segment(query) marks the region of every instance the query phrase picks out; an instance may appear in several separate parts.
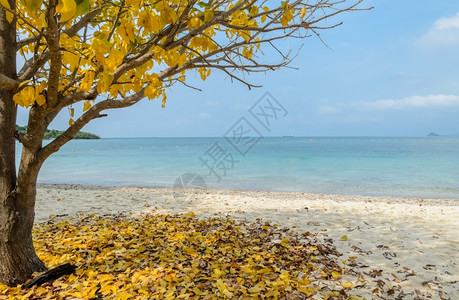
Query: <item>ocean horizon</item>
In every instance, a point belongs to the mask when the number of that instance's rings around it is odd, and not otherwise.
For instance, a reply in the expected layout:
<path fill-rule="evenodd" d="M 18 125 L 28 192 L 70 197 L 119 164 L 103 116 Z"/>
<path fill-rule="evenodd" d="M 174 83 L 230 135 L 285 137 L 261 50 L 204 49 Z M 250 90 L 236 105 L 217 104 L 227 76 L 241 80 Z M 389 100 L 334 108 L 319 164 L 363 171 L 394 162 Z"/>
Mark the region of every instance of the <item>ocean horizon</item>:
<path fill-rule="evenodd" d="M 459 199 L 459 137 L 451 136 L 429 137 L 298 137 L 294 136 L 274 137 L 231 137 L 136 138 L 104 138 L 96 140 L 72 140 L 49 158 L 42 168 L 37 182 L 51 184 L 76 184 L 109 186 L 174 187 L 178 184 L 223 189 L 339 194 L 348 195 Z M 18 143 L 17 159 L 21 149 Z"/>

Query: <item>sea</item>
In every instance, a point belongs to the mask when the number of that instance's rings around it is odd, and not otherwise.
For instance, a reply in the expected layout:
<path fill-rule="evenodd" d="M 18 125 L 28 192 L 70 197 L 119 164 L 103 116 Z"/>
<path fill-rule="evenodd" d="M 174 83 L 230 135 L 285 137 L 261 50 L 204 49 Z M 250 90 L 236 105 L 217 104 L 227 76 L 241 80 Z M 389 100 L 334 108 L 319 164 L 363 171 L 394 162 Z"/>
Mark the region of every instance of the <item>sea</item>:
<path fill-rule="evenodd" d="M 165 187 L 193 187 L 227 189 L 339 194 L 350 195 L 459 199 L 459 137 L 286 137 L 232 138 L 219 137 L 173 138 L 104 138 L 96 140 L 72 140 L 46 161 L 39 175 L 38 183 L 59 184 L 74 184 L 110 186 Z M 18 159 L 21 150 L 18 144 L 17 155 Z"/>

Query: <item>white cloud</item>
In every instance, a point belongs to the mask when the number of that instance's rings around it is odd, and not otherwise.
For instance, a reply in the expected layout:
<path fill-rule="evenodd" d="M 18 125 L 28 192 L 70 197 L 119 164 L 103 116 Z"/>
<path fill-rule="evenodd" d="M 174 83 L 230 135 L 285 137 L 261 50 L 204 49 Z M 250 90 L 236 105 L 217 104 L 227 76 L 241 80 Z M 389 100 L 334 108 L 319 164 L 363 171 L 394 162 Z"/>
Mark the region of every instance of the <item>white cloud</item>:
<path fill-rule="evenodd" d="M 321 114 L 329 114 L 338 113 L 342 111 L 338 108 L 328 105 L 323 105 L 318 107 L 318 112 Z"/>
<path fill-rule="evenodd" d="M 403 98 L 398 100 L 390 99 L 386 99 L 374 101 L 363 101 L 353 104 L 356 106 L 364 110 L 385 110 L 417 108 L 439 108 L 459 106 L 459 96 L 453 95 L 445 95 L 442 94 L 438 95 L 414 96 Z"/>
<path fill-rule="evenodd" d="M 384 99 L 373 101 L 336 102 L 332 104 L 326 104 L 318 106 L 317 111 L 321 114 L 346 114 L 354 112 L 387 111 L 402 110 L 425 109 L 431 110 L 445 108 L 459 108 L 459 96 L 455 95 L 449 95 L 439 94 L 435 95 L 419 96 L 417 95 L 400 99 Z"/>
<path fill-rule="evenodd" d="M 442 18 L 437 20 L 434 24 L 434 28 L 438 30 L 441 30 L 453 28 L 459 28 L 459 14 L 458 12 L 455 16 L 448 18 Z"/>
<path fill-rule="evenodd" d="M 441 46 L 459 44 L 459 12 L 455 16 L 449 17 L 441 18 L 435 21 L 431 28 L 421 37 L 419 42 L 423 46 Z"/>

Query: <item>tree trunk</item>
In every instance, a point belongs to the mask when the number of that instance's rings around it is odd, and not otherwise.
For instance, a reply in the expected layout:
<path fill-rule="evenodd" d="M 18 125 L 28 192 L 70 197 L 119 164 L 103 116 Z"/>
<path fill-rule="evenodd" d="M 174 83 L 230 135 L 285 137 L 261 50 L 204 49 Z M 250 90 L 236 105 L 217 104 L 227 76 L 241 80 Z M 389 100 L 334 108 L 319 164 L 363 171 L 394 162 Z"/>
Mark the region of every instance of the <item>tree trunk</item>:
<path fill-rule="evenodd" d="M 35 184 L 32 184 L 27 190 L 15 189 L 9 192 L 2 191 L 1 195 L 2 199 L 0 215 L 0 282 L 10 286 L 23 283 L 32 275 L 32 273 L 46 270 L 45 266 L 38 257 L 35 252 L 32 240 L 32 230 L 34 219 L 34 210 L 35 190 Z"/>
<path fill-rule="evenodd" d="M 41 165 L 33 154 L 25 149 L 21 166 L 22 172 L 20 180 L 16 178 L 15 155 L 15 140 L 14 135 L 16 123 L 17 107 L 12 99 L 15 92 L 0 89 L 0 282 L 11 286 L 25 282 L 33 272 L 47 270 L 34 251 L 32 240 L 32 228 L 34 220 L 34 211 L 37 175 Z M 16 71 L 16 20 L 10 23 L 6 20 L 4 11 L 0 7 L 0 72 L 13 79 L 17 78 Z M 15 1 L 9 1 L 11 6 L 15 8 Z"/>

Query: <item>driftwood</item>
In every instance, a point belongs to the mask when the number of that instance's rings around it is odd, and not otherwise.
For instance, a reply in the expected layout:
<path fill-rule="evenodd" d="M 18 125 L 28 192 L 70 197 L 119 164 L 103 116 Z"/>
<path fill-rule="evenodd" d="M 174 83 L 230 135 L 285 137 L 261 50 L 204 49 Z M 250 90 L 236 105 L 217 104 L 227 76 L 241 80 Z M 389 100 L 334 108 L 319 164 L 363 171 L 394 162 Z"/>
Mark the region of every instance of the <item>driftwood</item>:
<path fill-rule="evenodd" d="M 76 266 L 69 263 L 65 263 L 67 264 L 64 264 L 49 270 L 33 279 L 26 283 L 22 286 L 22 289 L 27 289 L 32 287 L 35 285 L 39 286 L 47 282 L 53 281 L 61 277 L 62 276 L 71 274 L 75 272 L 76 268 Z"/>

